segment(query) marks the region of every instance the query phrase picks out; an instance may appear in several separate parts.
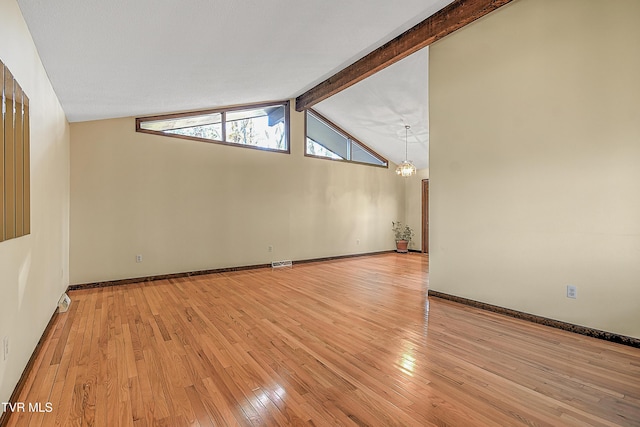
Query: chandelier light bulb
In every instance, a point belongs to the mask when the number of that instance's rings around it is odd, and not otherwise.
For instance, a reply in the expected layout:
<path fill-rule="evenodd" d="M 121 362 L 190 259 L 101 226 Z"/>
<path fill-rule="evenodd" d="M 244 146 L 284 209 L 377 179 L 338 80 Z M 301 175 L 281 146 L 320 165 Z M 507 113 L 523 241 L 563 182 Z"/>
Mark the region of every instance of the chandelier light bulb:
<path fill-rule="evenodd" d="M 416 174 L 417 170 L 415 166 L 408 158 L 408 131 L 410 127 L 409 125 L 405 125 L 405 159 L 396 169 L 396 174 L 403 177 L 408 177 Z"/>

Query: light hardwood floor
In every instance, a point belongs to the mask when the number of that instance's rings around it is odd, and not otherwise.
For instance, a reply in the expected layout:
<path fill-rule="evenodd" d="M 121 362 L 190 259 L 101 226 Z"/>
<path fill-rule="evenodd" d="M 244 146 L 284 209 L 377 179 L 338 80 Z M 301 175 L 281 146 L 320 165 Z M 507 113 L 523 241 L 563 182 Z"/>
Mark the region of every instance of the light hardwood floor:
<path fill-rule="evenodd" d="M 18 401 L 52 403 L 52 413 L 14 413 L 8 422 L 12 426 L 86 425 L 105 426 L 227 426 L 334 425 L 357 426 L 469 426 L 550 425 L 640 426 L 640 350 L 538 325 L 427 296 L 428 256 L 390 254 L 297 265 L 291 269 L 243 271 L 71 292 L 71 311 L 59 316 L 40 353 Z"/>

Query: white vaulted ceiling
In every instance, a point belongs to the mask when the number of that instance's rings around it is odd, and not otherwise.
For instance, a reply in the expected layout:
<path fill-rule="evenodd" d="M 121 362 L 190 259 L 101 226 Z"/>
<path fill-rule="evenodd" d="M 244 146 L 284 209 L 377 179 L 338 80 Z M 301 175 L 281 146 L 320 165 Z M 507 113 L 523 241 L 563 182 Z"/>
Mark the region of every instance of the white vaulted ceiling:
<path fill-rule="evenodd" d="M 447 5 L 452 0 L 334 0 L 312 1 L 286 0 L 253 1 L 209 0 L 55 0 L 18 0 L 46 70 L 70 122 L 152 114 L 294 98 Z M 428 141 L 426 122 L 427 62 L 412 56 L 318 105 L 318 110 L 378 152 L 396 163 L 404 160 L 404 123 L 411 125 L 414 142 L 410 133 L 410 155 L 416 163 L 422 163 Z M 411 155 L 412 145 L 421 158 Z M 416 75 L 424 75 L 424 81 L 416 81 Z M 411 90 L 410 84 L 421 86 Z"/>
<path fill-rule="evenodd" d="M 418 169 L 428 168 L 428 143 L 429 137 L 428 114 L 428 48 L 425 48 L 337 94 L 317 104 L 314 108 L 326 117 L 337 119 L 344 130 L 360 139 L 380 154 L 397 163 L 405 159 L 405 151 Z M 406 137 L 405 145 L 405 125 L 411 126 Z"/>

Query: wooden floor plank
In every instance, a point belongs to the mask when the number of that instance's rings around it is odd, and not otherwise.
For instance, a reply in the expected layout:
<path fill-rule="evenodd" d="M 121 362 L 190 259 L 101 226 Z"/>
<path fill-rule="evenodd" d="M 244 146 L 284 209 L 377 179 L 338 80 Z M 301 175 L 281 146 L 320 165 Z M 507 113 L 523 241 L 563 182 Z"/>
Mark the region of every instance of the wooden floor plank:
<path fill-rule="evenodd" d="M 8 425 L 174 426 L 472 426 L 503 425 L 524 426 L 640 426 L 640 350 L 551 328 L 427 296 L 429 259 L 425 254 L 390 254 L 296 265 L 290 269 L 257 269 L 70 292 L 73 302 L 69 312 L 58 315 L 18 401 L 53 405 L 52 413 L 14 413 Z"/>

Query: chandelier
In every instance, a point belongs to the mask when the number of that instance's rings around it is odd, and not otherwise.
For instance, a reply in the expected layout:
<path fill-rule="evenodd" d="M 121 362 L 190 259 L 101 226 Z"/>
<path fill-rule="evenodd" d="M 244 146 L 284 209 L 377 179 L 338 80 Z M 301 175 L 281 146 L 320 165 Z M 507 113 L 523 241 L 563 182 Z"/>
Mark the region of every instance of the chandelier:
<path fill-rule="evenodd" d="M 397 166 L 396 170 L 396 174 L 403 177 L 408 177 L 416 174 L 416 168 L 410 160 L 408 160 L 407 149 L 408 151 L 408 131 L 411 127 L 409 125 L 405 125 L 405 159 L 402 163 Z"/>

